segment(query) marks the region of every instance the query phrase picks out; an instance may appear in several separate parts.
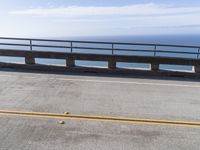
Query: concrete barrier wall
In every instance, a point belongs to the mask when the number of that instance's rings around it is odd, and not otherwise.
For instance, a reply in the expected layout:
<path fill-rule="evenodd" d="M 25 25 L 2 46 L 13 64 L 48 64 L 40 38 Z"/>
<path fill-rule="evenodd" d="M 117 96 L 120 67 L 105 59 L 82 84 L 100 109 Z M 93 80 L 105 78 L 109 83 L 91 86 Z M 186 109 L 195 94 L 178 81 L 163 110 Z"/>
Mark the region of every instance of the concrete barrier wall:
<path fill-rule="evenodd" d="M 13 50 L 0 50 L 0 56 L 22 57 L 26 58 L 25 59 L 25 63 L 28 64 L 35 64 L 35 58 L 39 58 L 60 59 L 65 59 L 66 61 L 66 66 L 69 67 L 74 67 L 75 65 L 75 60 L 99 61 L 107 61 L 108 63 L 108 68 L 111 69 L 115 69 L 116 67 L 116 63 L 119 62 L 140 63 L 147 63 L 151 64 L 151 70 L 155 71 L 160 69 L 159 68 L 160 64 L 182 65 L 184 65 L 193 66 L 194 70 L 196 73 L 200 73 L 200 59 L 182 58 L 165 57 L 155 56 L 131 56 L 121 55 L 101 54 L 94 54 L 74 53 L 54 52 L 37 51 L 33 51 Z"/>

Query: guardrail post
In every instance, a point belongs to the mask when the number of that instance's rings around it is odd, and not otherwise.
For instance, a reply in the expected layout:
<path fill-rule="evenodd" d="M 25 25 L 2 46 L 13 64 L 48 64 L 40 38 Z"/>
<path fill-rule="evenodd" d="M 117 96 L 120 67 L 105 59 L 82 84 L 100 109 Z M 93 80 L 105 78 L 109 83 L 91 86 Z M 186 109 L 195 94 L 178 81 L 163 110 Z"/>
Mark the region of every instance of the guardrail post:
<path fill-rule="evenodd" d="M 114 44 L 112 42 L 112 56 L 114 53 Z"/>
<path fill-rule="evenodd" d="M 33 56 L 29 55 L 25 56 L 25 63 L 28 64 L 35 64 L 35 58 Z"/>
<path fill-rule="evenodd" d="M 198 59 L 199 59 L 200 52 L 200 48 L 198 48 L 197 60 Z"/>
<path fill-rule="evenodd" d="M 75 67 L 75 59 L 71 56 L 70 56 L 66 58 L 66 63 L 67 67 L 68 67 L 70 68 Z"/>
<path fill-rule="evenodd" d="M 155 71 L 159 70 L 159 64 L 157 63 L 151 63 L 150 65 L 150 69 L 153 71 Z"/>
<path fill-rule="evenodd" d="M 156 44 L 154 47 L 154 56 L 156 56 Z"/>
<path fill-rule="evenodd" d="M 33 50 L 32 47 L 32 40 L 30 40 L 30 50 L 32 51 Z"/>
<path fill-rule="evenodd" d="M 116 61 L 112 59 L 109 59 L 108 62 L 108 68 L 111 69 L 116 69 Z"/>
<path fill-rule="evenodd" d="M 70 44 L 71 50 L 71 54 L 73 51 L 73 44 L 71 40 Z"/>

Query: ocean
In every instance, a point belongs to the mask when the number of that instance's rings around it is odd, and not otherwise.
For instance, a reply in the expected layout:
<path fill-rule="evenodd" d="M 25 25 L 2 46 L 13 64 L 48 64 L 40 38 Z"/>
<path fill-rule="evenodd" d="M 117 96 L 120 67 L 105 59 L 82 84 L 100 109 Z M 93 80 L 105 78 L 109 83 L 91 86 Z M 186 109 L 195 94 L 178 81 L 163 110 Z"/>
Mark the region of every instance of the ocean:
<path fill-rule="evenodd" d="M 45 37 L 45 39 L 52 39 L 73 40 L 98 41 L 107 42 L 117 42 L 138 43 L 143 43 L 164 44 L 186 45 L 193 46 L 200 46 L 200 35 L 141 35 L 139 36 L 105 36 L 83 37 L 69 37 L 51 38 Z M 81 66 L 88 66 L 92 67 L 96 66 L 101 67 L 107 67 L 108 63 L 107 62 L 87 61 L 76 61 L 76 65 Z M 132 68 L 145 69 L 149 68 L 149 64 L 133 63 L 117 63 L 117 67 L 126 68 Z M 45 59 L 36 59 L 36 63 L 43 64 L 49 64 L 64 65 L 66 64 L 65 60 Z M 176 70 L 192 70 L 192 66 L 188 66 L 166 65 L 161 65 L 160 67 L 161 69 Z M 2 57 L 0 57 L 0 61 L 5 62 L 13 62 L 22 63 L 24 62 L 24 58 Z M 74 52 L 89 53 L 100 53 L 100 54 L 104 53 L 108 54 L 111 52 L 108 50 L 81 50 L 75 49 Z M 136 55 L 153 55 L 152 53 L 130 52 L 115 52 L 115 54 Z M 62 51 L 60 52 L 67 51 L 65 52 L 70 51 L 69 49 L 49 48 L 48 49 L 44 48 L 35 48 L 32 50 L 54 51 Z M 110 45 L 99 45 L 97 44 L 93 45 L 84 44 L 80 45 L 85 47 L 89 46 L 94 47 L 92 46 L 105 48 L 110 48 Z M 178 48 L 180 49 L 176 49 L 176 51 L 188 51 L 195 52 L 198 50 L 194 49 L 183 49 Z M 159 53 L 156 55 L 163 56 L 167 56 L 176 57 L 177 54 L 163 54 Z M 69 46 L 68 43 L 58 43 L 54 42 L 56 43 L 50 43 L 54 45 Z M 143 49 L 152 49 L 152 47 L 146 47 L 144 48 L 135 46 L 134 49 L 140 48 Z M 21 47 L 15 47 L 16 49 L 20 49 L 29 50 L 29 48 Z M 44 43 L 36 42 L 32 44 L 49 44 L 48 42 Z M 197 58 L 195 57 L 197 56 L 193 55 L 186 56 L 190 58 Z M 182 55 L 179 54 L 179 57 L 187 57 L 183 55 Z M 129 47 L 116 47 L 119 48 L 131 48 Z M 10 49 L 9 48 L 13 49 L 13 47 L 8 47 L 8 46 L 6 48 Z M 5 40 L 0 40 L 0 42 L 5 42 Z M 72 46 L 81 46 L 78 44 L 74 45 Z M 0 48 L 5 48 L 5 46 L 0 46 Z M 17 41 L 12 41 L 17 43 L 19 42 Z M 29 43 L 25 43 L 23 44 L 27 44 Z M 166 50 L 168 49 L 163 49 Z"/>

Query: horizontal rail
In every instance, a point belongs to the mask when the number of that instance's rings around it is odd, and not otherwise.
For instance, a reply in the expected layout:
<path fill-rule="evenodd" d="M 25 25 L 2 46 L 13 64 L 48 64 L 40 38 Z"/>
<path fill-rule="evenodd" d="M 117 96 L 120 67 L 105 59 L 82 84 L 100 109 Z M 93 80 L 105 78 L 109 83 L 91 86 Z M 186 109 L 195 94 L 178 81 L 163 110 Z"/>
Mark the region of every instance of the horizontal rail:
<path fill-rule="evenodd" d="M 72 46 L 74 47 L 68 46 L 62 46 L 46 45 L 41 45 L 31 44 L 33 45 L 27 44 L 20 44 L 4 43 L 0 43 L 0 45 L 13 46 L 14 46 L 30 47 L 31 45 L 32 49 L 34 47 L 39 47 L 54 48 L 68 48 L 79 49 L 94 50 L 108 50 L 112 51 L 114 49 L 112 48 L 107 48 L 91 47 L 82 47 Z M 170 50 L 172 51 L 166 50 L 158 50 L 157 48 L 156 52 L 159 53 L 169 53 L 184 54 L 193 54 L 197 55 L 200 53 L 198 52 L 194 52 L 174 51 Z M 114 51 L 125 51 L 140 52 L 155 52 L 155 50 L 144 50 L 140 49 L 142 50 L 138 49 L 125 49 L 115 48 Z"/>
<path fill-rule="evenodd" d="M 85 43 L 90 44 L 88 43 L 95 44 L 108 44 L 123 45 L 131 45 L 146 46 L 155 46 L 155 44 L 158 48 L 159 46 L 161 47 L 178 47 L 182 48 L 180 47 L 185 48 L 200 48 L 200 46 L 194 46 L 182 45 L 166 44 L 158 44 L 154 43 L 156 44 L 148 43 L 132 43 L 122 42 L 124 43 L 120 42 L 106 42 L 90 41 L 84 41 L 68 40 L 60 40 L 44 39 L 36 39 L 32 38 L 34 39 L 28 38 L 12 38 L 4 37 L 0 37 L 0 39 L 7 40 L 20 40 L 27 41 L 25 40 L 30 41 L 30 40 L 34 41 L 38 41 L 53 42 L 66 42 L 81 43 Z"/>
<path fill-rule="evenodd" d="M 127 53 L 130 52 L 138 52 L 147 56 L 159 57 L 163 57 L 161 54 L 165 54 L 166 56 L 165 57 L 181 58 L 180 57 L 186 58 L 190 58 L 194 56 L 191 55 L 195 55 L 193 59 L 195 59 L 200 60 L 199 58 L 200 52 L 200 46 L 194 46 L 176 45 L 158 44 L 136 43 L 128 43 L 110 42 L 106 42 L 84 41 L 78 41 L 62 40 L 40 39 L 20 38 L 16 38 L 0 37 L 0 40 L 10 40 L 8 41 L 0 42 L 0 46 L 3 46 L 3 48 L 0 48 L 2 50 L 16 50 L 20 49 L 23 51 L 30 51 L 34 52 L 38 51 L 43 52 L 53 52 L 49 49 L 51 48 L 55 48 L 62 49 L 62 53 L 80 53 L 76 51 L 79 50 L 84 50 L 88 53 L 91 54 L 98 54 L 96 50 L 102 50 L 101 54 L 106 54 L 102 52 L 106 52 L 109 51 L 111 55 L 115 56 L 118 55 L 125 55 L 136 56 L 140 54 L 136 53 Z M 62 45 L 60 44 L 56 45 L 52 42 L 58 42 L 62 43 Z M 19 43 L 18 43 L 14 40 L 24 41 Z M 137 48 L 132 45 L 143 46 Z M 59 54 L 59 59 L 64 57 L 60 55 L 62 54 Z M 43 53 L 39 53 L 42 54 L 41 58 L 45 55 L 47 55 Z M 191 49 L 187 49 L 181 50 L 181 48 L 189 48 Z M 37 42 L 38 41 L 42 42 L 40 44 L 36 44 Z M 89 50 L 95 50 L 92 52 L 87 52 Z M 125 52 L 122 54 L 116 52 L 118 52 Z M 128 45 L 130 47 L 124 47 Z M 43 47 L 43 50 L 39 50 L 40 48 L 42 49 Z M 56 53 L 56 50 L 52 51 Z M 43 43 L 45 42 L 50 42 L 48 43 Z M 92 45 L 92 44 L 96 44 L 97 45 Z M 177 49 L 175 48 L 179 48 L 179 50 Z M 38 54 L 37 57 L 39 57 Z M 20 48 L 23 47 L 25 48 Z M 190 50 L 193 49 L 195 50 Z"/>
<path fill-rule="evenodd" d="M 195 52 L 183 52 L 173 51 L 169 51 L 157 50 L 158 53 L 168 53 L 169 52 L 174 53 L 189 54 L 194 54 L 195 55 L 199 53 Z M 137 52 L 141 52 L 141 50 L 131 49 L 129 50 L 125 49 L 127 50 L 121 49 L 115 49 L 118 51 L 130 51 Z M 147 52 L 151 53 L 155 51 L 153 50 L 142 50 L 142 52 Z M 16 49 L 0 49 L 1 50 L 5 50 L 6 51 L 7 50 L 11 50 L 16 51 Z M 74 48 L 81 49 L 85 49 L 85 48 L 80 47 L 82 48 L 76 47 L 71 47 Z M 67 48 L 72 48 L 70 47 L 64 47 Z M 94 48 L 91 48 L 92 51 Z M 89 50 L 90 49 L 86 48 L 87 49 Z M 38 51 L 40 50 L 35 50 Z M 44 51 L 47 52 L 49 51 Z"/>

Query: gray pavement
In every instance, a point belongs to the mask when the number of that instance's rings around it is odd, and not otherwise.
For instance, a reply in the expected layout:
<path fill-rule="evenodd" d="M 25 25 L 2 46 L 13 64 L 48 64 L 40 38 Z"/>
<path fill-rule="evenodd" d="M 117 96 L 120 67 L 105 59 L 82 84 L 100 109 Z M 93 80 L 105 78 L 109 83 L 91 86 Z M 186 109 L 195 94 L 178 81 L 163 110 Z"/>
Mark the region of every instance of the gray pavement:
<path fill-rule="evenodd" d="M 1 102 L 0 107 L 1 110 L 12 110 L 42 112 L 53 112 L 60 113 L 68 111 L 74 114 L 82 114 L 125 117 L 144 118 L 171 120 L 200 121 L 200 82 L 171 80 L 147 79 L 132 78 L 91 76 L 71 75 L 62 75 L 35 73 L 9 72 L 0 72 L 0 98 Z M 200 128 L 181 127 L 140 124 L 113 123 L 103 122 L 85 121 L 81 120 L 71 121 L 67 120 L 65 124 L 61 125 L 57 123 L 58 119 L 48 119 L 25 117 L 10 116 L 0 115 L 0 150 L 20 150 L 25 149 L 38 150 L 42 149 L 46 150 L 81 149 L 136 149 L 150 149 L 154 150 L 159 149 L 173 149 L 177 150 L 190 149 L 198 150 L 200 146 Z"/>

